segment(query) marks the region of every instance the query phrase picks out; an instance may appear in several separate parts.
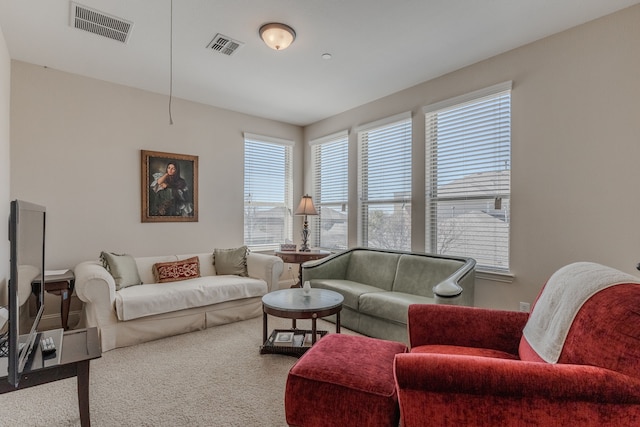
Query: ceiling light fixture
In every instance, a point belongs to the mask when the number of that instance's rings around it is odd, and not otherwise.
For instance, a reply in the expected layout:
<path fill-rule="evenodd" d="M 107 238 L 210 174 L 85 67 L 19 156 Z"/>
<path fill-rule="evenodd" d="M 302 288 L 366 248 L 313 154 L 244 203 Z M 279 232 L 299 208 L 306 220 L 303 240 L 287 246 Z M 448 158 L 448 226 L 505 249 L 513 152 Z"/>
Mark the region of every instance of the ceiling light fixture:
<path fill-rule="evenodd" d="M 294 29 L 285 24 L 279 23 L 268 23 L 259 28 L 259 35 L 267 46 L 275 50 L 284 50 L 295 40 L 296 34 Z"/>

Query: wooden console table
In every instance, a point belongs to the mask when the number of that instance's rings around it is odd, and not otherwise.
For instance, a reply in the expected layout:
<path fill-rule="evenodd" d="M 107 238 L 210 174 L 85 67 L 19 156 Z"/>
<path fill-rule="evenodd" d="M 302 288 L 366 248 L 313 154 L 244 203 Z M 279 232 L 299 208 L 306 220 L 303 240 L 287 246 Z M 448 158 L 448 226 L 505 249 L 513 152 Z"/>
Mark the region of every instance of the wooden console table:
<path fill-rule="evenodd" d="M 19 386 L 16 388 L 8 382 L 6 376 L 0 377 L 0 394 L 11 392 L 38 385 L 73 377 L 77 377 L 77 385 L 80 419 L 82 427 L 90 427 L 89 396 L 89 383 L 90 361 L 101 357 L 101 348 L 97 328 L 92 328 L 66 331 L 63 336 L 61 360 L 59 364 L 45 367 L 37 367 L 43 365 L 42 358 L 39 345 L 35 346 L 33 352 L 31 366 L 27 366 L 20 377 Z"/>
<path fill-rule="evenodd" d="M 331 252 L 322 250 L 300 251 L 286 251 L 276 250 L 275 255 L 279 257 L 286 263 L 291 263 L 300 265 L 305 262 L 315 260 L 321 259 L 330 255 Z M 299 267 L 299 279 L 298 283 L 293 286 L 295 287 L 302 287 L 302 269 L 303 268 Z"/>

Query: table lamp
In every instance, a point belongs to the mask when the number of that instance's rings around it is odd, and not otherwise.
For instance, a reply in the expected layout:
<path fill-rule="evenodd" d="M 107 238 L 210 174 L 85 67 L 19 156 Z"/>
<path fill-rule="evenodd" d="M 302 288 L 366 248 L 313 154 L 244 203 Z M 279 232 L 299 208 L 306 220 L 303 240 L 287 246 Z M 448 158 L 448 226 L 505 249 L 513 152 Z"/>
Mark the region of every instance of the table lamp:
<path fill-rule="evenodd" d="M 300 251 L 305 252 L 309 252 L 308 239 L 309 232 L 308 225 L 308 215 L 319 215 L 315 208 L 313 204 L 312 198 L 308 195 L 304 195 L 301 200 L 299 205 L 293 215 L 304 215 L 303 229 L 302 232 L 302 243 Z"/>

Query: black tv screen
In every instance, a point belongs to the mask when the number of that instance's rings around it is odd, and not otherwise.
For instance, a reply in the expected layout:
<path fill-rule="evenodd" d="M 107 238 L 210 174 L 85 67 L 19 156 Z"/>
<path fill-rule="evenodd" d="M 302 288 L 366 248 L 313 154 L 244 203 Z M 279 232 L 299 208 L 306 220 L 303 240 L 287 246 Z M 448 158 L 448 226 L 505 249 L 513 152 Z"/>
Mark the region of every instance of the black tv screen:
<path fill-rule="evenodd" d="M 20 377 L 34 347 L 37 347 L 36 338 L 38 325 L 44 310 L 44 292 L 43 287 L 36 288 L 38 291 L 35 297 L 37 301 L 35 313 L 30 313 L 28 300 L 32 292 L 32 284 L 35 278 L 42 278 L 45 270 L 45 238 L 46 210 L 43 206 L 19 200 L 13 200 L 11 206 L 9 229 L 10 251 L 10 274 L 8 298 L 8 329 L 7 334 L 8 382 L 17 387 Z"/>

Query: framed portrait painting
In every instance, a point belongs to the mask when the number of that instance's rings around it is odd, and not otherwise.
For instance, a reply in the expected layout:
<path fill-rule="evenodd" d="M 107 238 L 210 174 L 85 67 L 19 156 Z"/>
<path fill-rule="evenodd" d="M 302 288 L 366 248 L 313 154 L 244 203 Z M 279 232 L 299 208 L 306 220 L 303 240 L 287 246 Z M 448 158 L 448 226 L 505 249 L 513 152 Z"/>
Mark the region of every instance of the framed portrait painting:
<path fill-rule="evenodd" d="M 141 150 L 141 175 L 142 191 L 141 222 L 198 222 L 198 156 Z"/>

